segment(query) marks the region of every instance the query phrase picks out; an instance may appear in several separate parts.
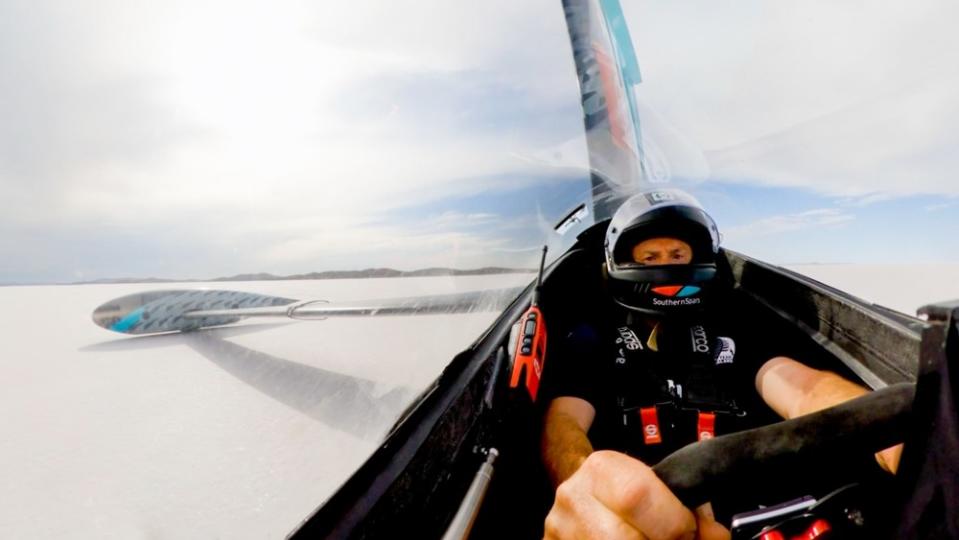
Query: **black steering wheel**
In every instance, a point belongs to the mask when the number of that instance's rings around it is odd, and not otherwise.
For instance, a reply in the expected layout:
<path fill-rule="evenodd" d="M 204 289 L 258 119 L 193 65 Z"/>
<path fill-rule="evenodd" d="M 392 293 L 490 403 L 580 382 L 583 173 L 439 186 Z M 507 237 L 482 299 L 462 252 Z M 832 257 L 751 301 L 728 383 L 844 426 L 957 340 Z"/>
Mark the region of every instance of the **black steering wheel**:
<path fill-rule="evenodd" d="M 732 485 L 760 490 L 774 478 L 800 479 L 855 467 L 874 453 L 903 441 L 910 421 L 915 388 L 914 383 L 899 383 L 824 410 L 797 418 L 688 445 L 670 455 L 653 467 L 654 471 L 687 507 L 693 508 L 722 495 L 724 488 Z"/>

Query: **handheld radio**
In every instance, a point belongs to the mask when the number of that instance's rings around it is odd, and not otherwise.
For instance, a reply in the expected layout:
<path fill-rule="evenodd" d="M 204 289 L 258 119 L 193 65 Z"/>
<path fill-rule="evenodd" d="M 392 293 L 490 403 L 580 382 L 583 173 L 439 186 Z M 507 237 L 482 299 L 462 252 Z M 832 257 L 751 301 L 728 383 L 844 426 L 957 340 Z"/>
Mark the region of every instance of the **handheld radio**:
<path fill-rule="evenodd" d="M 538 305 L 542 284 L 547 247 L 544 246 L 537 280 L 530 306 L 520 319 L 520 331 L 517 339 L 510 383 L 510 388 L 517 388 L 525 370 L 525 386 L 531 398 L 535 402 L 537 395 L 546 353 L 546 327 L 543 315 Z"/>

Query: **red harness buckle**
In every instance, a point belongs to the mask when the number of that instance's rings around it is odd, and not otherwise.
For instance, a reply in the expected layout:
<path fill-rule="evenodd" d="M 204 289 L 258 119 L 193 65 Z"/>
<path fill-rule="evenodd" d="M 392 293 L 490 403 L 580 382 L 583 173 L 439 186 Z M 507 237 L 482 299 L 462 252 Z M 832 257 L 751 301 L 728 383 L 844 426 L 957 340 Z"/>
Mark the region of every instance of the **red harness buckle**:
<path fill-rule="evenodd" d="M 697 430 L 697 440 L 701 441 L 713 438 L 715 437 L 715 414 L 713 413 L 704 412 L 700 411 L 698 415 Z"/>
<path fill-rule="evenodd" d="M 658 420 L 657 412 L 655 407 L 640 408 L 640 416 L 642 421 L 644 441 L 646 445 L 658 444 L 662 442 L 661 433 Z"/>

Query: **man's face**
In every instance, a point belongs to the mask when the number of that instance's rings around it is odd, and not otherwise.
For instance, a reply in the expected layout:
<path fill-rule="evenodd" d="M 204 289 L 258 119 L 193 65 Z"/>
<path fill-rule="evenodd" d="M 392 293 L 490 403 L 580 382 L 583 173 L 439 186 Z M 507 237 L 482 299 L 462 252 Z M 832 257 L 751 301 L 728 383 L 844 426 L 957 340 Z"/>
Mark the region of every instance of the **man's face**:
<path fill-rule="evenodd" d="M 641 241 L 632 249 L 633 260 L 639 264 L 646 265 L 689 264 L 692 260 L 693 254 L 691 246 L 685 241 L 670 237 L 655 237 Z"/>

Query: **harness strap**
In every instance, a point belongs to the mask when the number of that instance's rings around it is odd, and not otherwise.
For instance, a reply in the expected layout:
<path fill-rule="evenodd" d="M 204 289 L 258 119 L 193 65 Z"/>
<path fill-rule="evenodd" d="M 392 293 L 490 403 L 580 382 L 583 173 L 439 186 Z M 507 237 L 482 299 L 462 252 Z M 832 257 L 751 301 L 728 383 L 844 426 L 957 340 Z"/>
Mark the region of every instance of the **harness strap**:
<path fill-rule="evenodd" d="M 649 339 L 642 341 L 643 333 L 627 324 L 619 327 L 609 336 L 613 361 L 612 383 L 616 393 L 616 402 L 623 419 L 622 440 L 630 445 L 678 447 L 686 443 L 714 438 L 717 434 L 717 416 L 722 416 L 721 424 L 724 432 L 735 424 L 726 424 L 726 415 L 737 413 L 734 384 L 728 372 L 734 366 L 732 358 L 726 359 L 720 367 L 716 362 L 715 346 L 712 332 L 700 324 L 686 329 L 682 326 L 675 328 L 672 334 L 664 334 L 667 341 L 655 340 L 662 348 L 651 346 L 660 329 L 657 325 L 652 331 Z M 639 443 L 639 429 L 641 429 L 643 442 Z M 731 357 L 733 344 L 728 347 Z"/>

